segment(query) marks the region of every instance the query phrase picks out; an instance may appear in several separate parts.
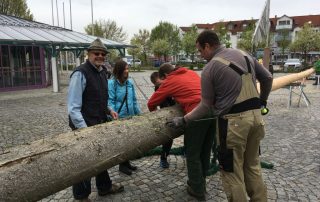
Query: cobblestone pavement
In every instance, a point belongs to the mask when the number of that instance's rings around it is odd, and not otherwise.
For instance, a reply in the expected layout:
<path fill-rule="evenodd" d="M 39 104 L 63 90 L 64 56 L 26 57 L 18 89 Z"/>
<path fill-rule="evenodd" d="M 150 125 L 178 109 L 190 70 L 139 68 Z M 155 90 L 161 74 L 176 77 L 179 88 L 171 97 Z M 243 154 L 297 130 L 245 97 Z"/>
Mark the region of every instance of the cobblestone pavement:
<path fill-rule="evenodd" d="M 265 118 L 266 124 L 266 136 L 262 142 L 261 148 L 262 152 L 261 160 L 273 163 L 275 167 L 271 170 L 263 169 L 263 175 L 267 186 L 269 201 L 320 201 L 320 155 L 318 150 L 320 143 L 319 135 L 320 127 L 319 109 L 320 111 L 320 88 L 310 84 L 314 81 L 308 81 L 304 90 L 312 103 L 308 108 L 302 99 L 301 106 L 297 106 L 298 96 L 294 94 L 292 107 L 287 109 L 288 89 L 282 89 L 272 92 L 268 105 L 270 112 Z M 52 93 L 51 88 L 25 91 L 0 93 L 0 154 L 4 152 L 6 148 L 22 144 L 68 131 L 66 105 L 67 75 L 63 75 L 61 93 Z M 93 192 L 89 197 L 94 201 L 190 201 L 195 200 L 186 193 L 186 166 L 185 159 L 181 156 L 170 156 L 170 169 L 160 169 L 158 156 L 151 156 L 132 161 L 139 168 L 131 177 L 119 173 L 116 167 L 110 169 L 110 175 L 114 182 L 119 182 L 126 187 L 123 193 L 106 197 L 99 197 L 93 183 Z M 146 112 L 146 102 L 154 90 L 149 80 L 150 71 L 139 73 L 129 73 L 134 79 L 137 89 L 137 96 L 144 112 Z M 216 174 L 207 178 L 208 201 L 227 201 L 222 189 L 220 176 Z M 73 201 L 70 187 L 42 200 L 43 201 Z M 175 140 L 174 146 L 182 146 L 182 137 Z"/>

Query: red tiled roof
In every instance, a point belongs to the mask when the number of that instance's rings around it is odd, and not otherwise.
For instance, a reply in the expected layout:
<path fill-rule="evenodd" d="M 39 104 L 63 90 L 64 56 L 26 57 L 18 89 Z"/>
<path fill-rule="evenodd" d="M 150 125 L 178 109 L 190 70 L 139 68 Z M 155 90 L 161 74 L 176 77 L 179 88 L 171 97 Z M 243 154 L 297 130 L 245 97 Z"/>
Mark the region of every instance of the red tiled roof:
<path fill-rule="evenodd" d="M 214 24 L 210 24 L 209 23 L 205 24 L 196 24 L 197 27 L 201 29 L 212 29 L 212 25 Z"/>
<path fill-rule="evenodd" d="M 316 27 L 320 27 L 320 15 L 309 15 L 305 16 L 294 16 L 289 18 L 292 18 L 294 23 L 294 27 L 301 27 L 305 24 L 303 23 L 311 22 L 312 26 Z"/>
<path fill-rule="evenodd" d="M 180 27 L 181 30 L 185 32 L 187 32 L 191 30 L 191 27 Z"/>
<path fill-rule="evenodd" d="M 234 29 L 229 30 L 233 35 L 237 33 L 238 32 L 242 32 L 244 31 L 243 24 L 248 24 L 254 22 L 254 23 L 258 20 L 256 19 L 253 19 L 249 20 L 244 20 L 230 21 L 218 22 L 210 24 L 209 23 L 205 24 L 196 24 L 197 27 L 201 29 L 216 29 L 219 24 L 223 23 L 227 29 L 228 25 L 232 24 L 233 28 Z M 308 15 L 306 16 L 296 16 L 288 17 L 293 19 L 294 25 L 294 27 L 302 27 L 304 23 L 311 21 L 313 26 L 318 27 L 320 27 L 320 15 Z M 271 24 L 270 31 L 275 33 L 276 23 L 279 18 L 275 17 L 276 18 L 270 18 L 270 22 Z M 184 31 L 189 31 L 191 27 L 179 27 Z"/>

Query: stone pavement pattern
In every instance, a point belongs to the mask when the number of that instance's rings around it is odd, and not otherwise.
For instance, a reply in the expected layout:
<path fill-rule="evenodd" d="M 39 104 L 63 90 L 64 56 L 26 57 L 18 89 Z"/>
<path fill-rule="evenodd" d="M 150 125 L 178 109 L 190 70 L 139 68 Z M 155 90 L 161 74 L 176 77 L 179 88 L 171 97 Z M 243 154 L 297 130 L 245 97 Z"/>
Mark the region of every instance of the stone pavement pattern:
<path fill-rule="evenodd" d="M 293 105 L 289 110 L 287 107 L 288 89 L 282 89 L 272 92 L 268 104 L 271 113 L 265 117 L 266 125 L 266 136 L 262 142 L 261 148 L 262 154 L 261 159 L 274 164 L 275 168 L 271 170 L 263 169 L 263 174 L 267 187 L 269 201 L 320 201 L 320 155 L 319 150 L 320 140 L 319 136 L 320 126 L 319 112 L 320 108 L 320 88 L 311 85 L 312 81 L 308 81 L 305 91 L 312 104 L 308 108 L 302 100 L 301 106 L 297 107 L 297 95 L 293 95 Z M 39 139 L 56 135 L 68 131 L 66 101 L 68 77 L 63 75 L 61 93 L 51 93 L 51 88 L 35 90 L 15 92 L 0 93 L 0 154 L 4 152 L 6 148 L 30 142 Z M 118 172 L 118 166 L 108 170 L 114 182 L 124 184 L 125 192 L 119 194 L 105 197 L 98 197 L 93 179 L 93 192 L 89 197 L 94 201 L 191 201 L 195 200 L 186 193 L 186 165 L 184 157 L 170 155 L 170 169 L 160 169 L 159 164 L 159 156 L 147 157 L 132 161 L 139 169 L 131 176 L 127 176 Z M 144 112 L 147 112 L 146 102 L 153 92 L 153 88 L 149 80 L 150 71 L 138 73 L 129 73 L 134 80 L 137 87 L 137 94 L 139 102 Z M 207 178 L 208 201 L 227 201 L 222 189 L 220 177 L 216 174 Z M 73 201 L 71 189 L 70 187 L 40 201 Z M 183 144 L 181 136 L 174 141 L 174 146 L 179 146 Z"/>

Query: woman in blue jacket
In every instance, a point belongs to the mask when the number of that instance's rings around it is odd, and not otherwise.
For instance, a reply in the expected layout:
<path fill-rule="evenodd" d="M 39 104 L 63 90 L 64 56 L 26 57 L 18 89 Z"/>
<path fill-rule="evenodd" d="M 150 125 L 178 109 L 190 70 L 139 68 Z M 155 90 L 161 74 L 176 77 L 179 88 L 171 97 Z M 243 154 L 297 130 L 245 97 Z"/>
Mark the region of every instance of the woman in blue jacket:
<path fill-rule="evenodd" d="M 113 110 L 119 114 L 119 118 L 124 118 L 129 117 L 140 114 L 140 108 L 137 102 L 137 100 L 134 86 L 133 81 L 129 79 L 129 75 L 128 64 L 124 61 L 117 61 L 113 70 L 113 78 L 108 81 L 108 95 L 109 93 L 108 105 Z M 119 165 L 119 171 L 124 173 L 131 176 L 133 170 L 137 170 L 136 166 L 131 165 L 129 161 L 125 161 Z"/>

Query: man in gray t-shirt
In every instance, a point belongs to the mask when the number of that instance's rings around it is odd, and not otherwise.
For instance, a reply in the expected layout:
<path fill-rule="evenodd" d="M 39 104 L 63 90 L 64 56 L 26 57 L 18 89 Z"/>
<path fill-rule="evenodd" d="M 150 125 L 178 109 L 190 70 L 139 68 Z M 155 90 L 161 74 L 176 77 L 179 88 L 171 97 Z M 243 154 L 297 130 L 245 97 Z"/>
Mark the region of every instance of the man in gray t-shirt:
<path fill-rule="evenodd" d="M 247 194 L 252 201 L 267 201 L 267 195 L 266 188 L 262 179 L 260 163 L 258 153 L 260 141 L 265 136 L 264 123 L 262 117 L 260 108 L 266 105 L 266 101 L 272 88 L 272 76 L 269 71 L 256 61 L 253 57 L 242 51 L 235 49 L 229 49 L 221 46 L 218 36 L 212 30 L 207 30 L 198 35 L 196 46 L 202 57 L 210 62 L 204 67 L 201 77 L 201 102 L 194 110 L 182 117 L 176 117 L 171 122 L 171 127 L 182 127 L 196 121 L 201 121 L 209 112 L 211 116 L 217 117 L 218 125 L 218 156 L 221 173 L 222 183 L 228 199 L 228 201 L 247 201 Z M 260 95 L 258 92 L 256 86 L 256 80 L 260 81 Z"/>

